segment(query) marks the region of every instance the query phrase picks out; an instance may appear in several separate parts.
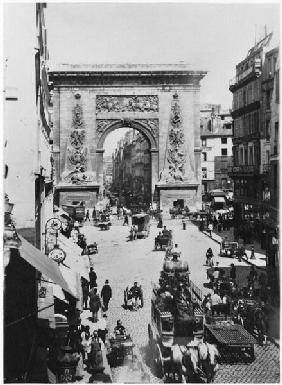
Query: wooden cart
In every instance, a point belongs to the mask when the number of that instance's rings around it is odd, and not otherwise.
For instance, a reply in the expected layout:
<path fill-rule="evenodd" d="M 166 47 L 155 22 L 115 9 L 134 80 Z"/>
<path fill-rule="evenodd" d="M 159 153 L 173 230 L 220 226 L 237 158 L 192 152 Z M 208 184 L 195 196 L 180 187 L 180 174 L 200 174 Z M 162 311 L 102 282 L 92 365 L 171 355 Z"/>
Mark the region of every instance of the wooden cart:
<path fill-rule="evenodd" d="M 251 362 L 255 359 L 254 346 L 257 342 L 253 336 L 245 330 L 243 326 L 238 324 L 234 324 L 230 321 L 218 321 L 212 320 L 211 324 L 205 323 L 204 329 L 205 339 L 211 342 L 216 344 L 221 356 L 221 361 L 226 362 L 236 362 L 238 361 Z"/>

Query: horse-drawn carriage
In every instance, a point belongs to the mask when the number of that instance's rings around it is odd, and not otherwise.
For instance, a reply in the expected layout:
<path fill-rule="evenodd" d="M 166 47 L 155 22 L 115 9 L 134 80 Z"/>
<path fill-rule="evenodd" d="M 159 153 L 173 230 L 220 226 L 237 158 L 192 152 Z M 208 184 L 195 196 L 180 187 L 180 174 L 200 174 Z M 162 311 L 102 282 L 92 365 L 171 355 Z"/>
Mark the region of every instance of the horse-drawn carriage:
<path fill-rule="evenodd" d="M 136 311 L 144 305 L 143 300 L 143 292 L 141 286 L 134 285 L 134 286 L 129 289 L 128 285 L 124 291 L 124 308 Z"/>
<path fill-rule="evenodd" d="M 161 234 L 161 233 L 156 237 L 155 238 L 155 250 L 164 250 L 167 248 L 172 246 L 172 231 L 170 230 L 168 230 L 166 234 Z"/>
<path fill-rule="evenodd" d="M 125 360 L 129 360 L 133 361 L 134 359 L 134 351 L 133 353 L 134 344 L 130 335 L 129 334 L 125 335 L 122 335 L 116 334 L 111 338 L 109 340 L 109 344 L 108 353 L 107 355 L 110 366 L 113 367 L 120 366 L 124 364 Z"/>
<path fill-rule="evenodd" d="M 137 238 L 147 238 L 150 232 L 150 215 L 148 214 L 136 214 L 132 216 L 132 225 L 135 226 L 137 230 L 136 233 Z"/>
<path fill-rule="evenodd" d="M 182 214 L 184 210 L 182 208 L 178 207 L 174 207 L 170 209 L 169 210 L 169 214 L 170 214 L 172 219 L 175 219 L 177 216 L 182 215 Z"/>
<path fill-rule="evenodd" d="M 183 373 L 184 357 L 185 355 L 189 356 L 187 345 L 198 339 L 197 335 L 203 335 L 203 314 L 199 306 L 191 300 L 191 296 L 187 296 L 183 290 L 179 296 L 175 295 L 173 300 L 168 292 L 163 293 L 157 286 L 154 285 L 151 303 L 151 322 L 148 326 L 149 348 L 154 371 L 156 375 L 171 382 L 186 382 L 185 376 L 190 383 L 190 375 L 189 370 Z M 184 363 L 188 362 L 188 357 Z"/>
<path fill-rule="evenodd" d="M 98 227 L 102 230 L 109 230 L 109 229 L 111 225 L 110 219 L 109 215 L 105 214 L 101 214 L 99 219 L 98 222 Z"/>
<path fill-rule="evenodd" d="M 169 382 L 193 382 L 195 372 L 191 373 L 189 368 L 183 370 L 189 359 L 191 364 L 191 353 L 187 346 L 196 342 L 200 343 L 196 336 L 203 336 L 203 313 L 199 303 L 201 299 L 200 290 L 189 279 L 189 269 L 188 264 L 178 259 L 173 259 L 165 258 L 163 268 L 159 282 L 159 286 L 154 285 L 152 293 L 151 306 L 151 322 L 148 326 L 149 346 L 151 357 L 151 361 L 154 366 L 154 370 L 158 376 L 169 380 Z M 208 356 L 202 360 L 209 360 Z"/>
<path fill-rule="evenodd" d="M 238 258 L 240 261 L 244 256 L 247 257 L 247 255 L 244 247 L 241 246 L 236 242 L 223 241 L 220 247 L 220 255 L 221 257 L 225 257 Z"/>

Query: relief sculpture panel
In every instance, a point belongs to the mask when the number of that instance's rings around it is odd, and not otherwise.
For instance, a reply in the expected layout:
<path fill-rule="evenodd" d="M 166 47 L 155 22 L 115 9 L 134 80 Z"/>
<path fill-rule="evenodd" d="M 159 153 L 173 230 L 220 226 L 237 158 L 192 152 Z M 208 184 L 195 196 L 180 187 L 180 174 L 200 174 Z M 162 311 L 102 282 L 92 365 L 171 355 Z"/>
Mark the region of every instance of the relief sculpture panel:
<path fill-rule="evenodd" d="M 180 182 L 184 182 L 185 176 L 185 163 L 186 157 L 184 143 L 185 145 L 184 131 L 182 123 L 182 119 L 178 97 L 178 93 L 174 94 L 171 108 L 170 125 L 168 133 L 166 156 L 166 162 L 165 167 L 161 174 L 161 182 L 171 183 Z"/>
<path fill-rule="evenodd" d="M 78 185 L 85 184 L 94 180 L 94 174 L 90 172 L 87 172 L 87 148 L 85 145 L 86 136 L 83 117 L 83 110 L 81 105 L 77 103 L 74 107 L 72 111 L 72 125 L 68 140 L 67 149 L 67 166 L 62 176 L 65 182 Z M 76 100 L 78 98 L 75 96 Z"/>
<path fill-rule="evenodd" d="M 96 113 L 117 112 L 158 112 L 159 108 L 159 103 L 157 95 L 151 96 L 141 96 L 137 95 L 129 96 L 106 96 L 98 95 L 96 99 Z"/>

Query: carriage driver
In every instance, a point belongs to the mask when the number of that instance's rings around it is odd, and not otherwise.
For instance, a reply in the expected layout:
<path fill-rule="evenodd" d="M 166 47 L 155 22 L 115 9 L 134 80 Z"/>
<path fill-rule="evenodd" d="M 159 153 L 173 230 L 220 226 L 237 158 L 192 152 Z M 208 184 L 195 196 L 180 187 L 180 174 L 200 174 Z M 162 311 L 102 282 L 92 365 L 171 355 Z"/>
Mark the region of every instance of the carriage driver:
<path fill-rule="evenodd" d="M 124 335 L 126 334 L 126 330 L 124 326 L 123 326 L 121 321 L 119 320 L 117 320 L 117 324 L 115 328 L 114 329 L 114 333 L 118 335 Z"/>
<path fill-rule="evenodd" d="M 170 231 L 168 230 L 167 229 L 165 225 L 162 232 L 162 235 L 165 237 L 169 237 L 170 235 Z"/>
<path fill-rule="evenodd" d="M 143 305 L 142 296 L 142 292 L 140 287 L 139 287 L 137 282 L 134 282 L 134 286 L 132 286 L 130 290 L 130 294 L 131 294 L 133 299 L 136 301 L 138 300 L 136 299 L 140 299 L 141 303 L 141 308 Z"/>

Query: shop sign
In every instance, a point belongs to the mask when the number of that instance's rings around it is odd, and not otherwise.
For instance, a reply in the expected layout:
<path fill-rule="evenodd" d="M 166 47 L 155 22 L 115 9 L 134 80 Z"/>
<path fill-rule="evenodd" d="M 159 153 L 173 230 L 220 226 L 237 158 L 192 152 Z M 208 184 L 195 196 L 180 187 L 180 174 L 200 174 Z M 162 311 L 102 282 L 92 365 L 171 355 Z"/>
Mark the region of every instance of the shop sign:
<path fill-rule="evenodd" d="M 62 249 L 55 245 L 53 249 L 49 252 L 48 257 L 49 257 L 59 264 L 60 263 L 61 263 L 65 260 L 66 256 L 66 253 Z"/>

